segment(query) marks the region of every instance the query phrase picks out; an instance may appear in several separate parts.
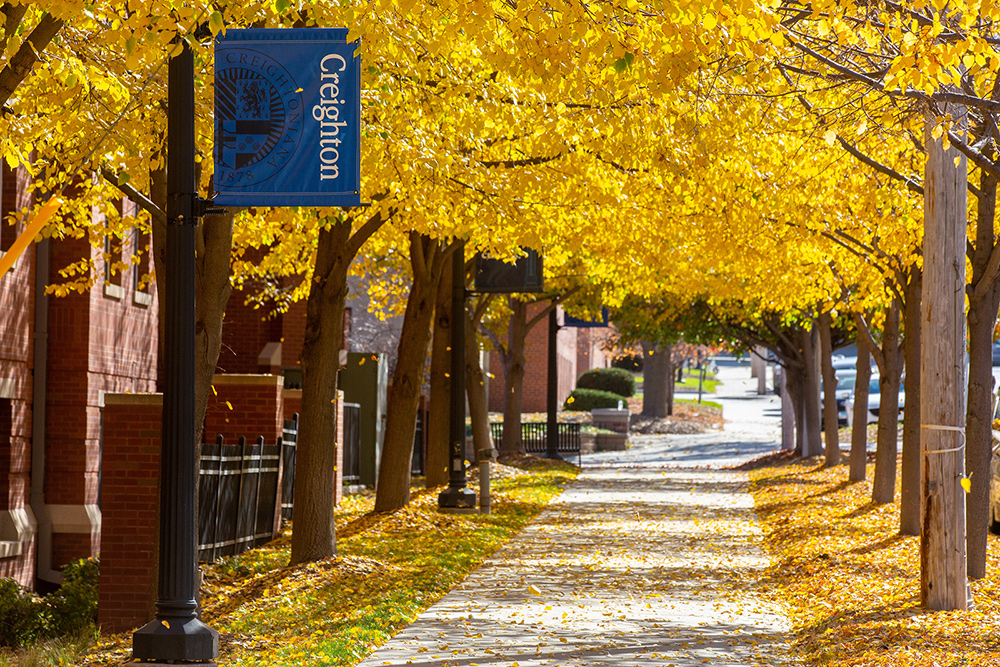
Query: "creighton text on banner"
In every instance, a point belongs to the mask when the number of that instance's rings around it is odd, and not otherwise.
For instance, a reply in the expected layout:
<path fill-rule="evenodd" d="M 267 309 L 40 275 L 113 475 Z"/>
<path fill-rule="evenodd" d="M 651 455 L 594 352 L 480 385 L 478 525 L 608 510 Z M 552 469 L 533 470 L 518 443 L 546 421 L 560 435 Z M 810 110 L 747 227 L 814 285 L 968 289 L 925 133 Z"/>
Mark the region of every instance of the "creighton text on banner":
<path fill-rule="evenodd" d="M 229 29 L 217 39 L 215 57 L 215 143 L 214 204 L 222 206 L 359 206 L 360 198 L 360 58 L 354 55 L 358 44 L 346 42 L 347 28 L 327 29 Z"/>

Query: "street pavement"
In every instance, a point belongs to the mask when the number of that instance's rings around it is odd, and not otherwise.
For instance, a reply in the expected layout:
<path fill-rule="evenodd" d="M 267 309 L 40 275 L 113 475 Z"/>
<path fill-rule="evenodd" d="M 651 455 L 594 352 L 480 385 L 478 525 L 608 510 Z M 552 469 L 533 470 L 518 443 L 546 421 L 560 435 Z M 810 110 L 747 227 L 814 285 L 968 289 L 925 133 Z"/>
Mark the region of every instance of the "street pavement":
<path fill-rule="evenodd" d="M 723 469 L 776 449 L 780 441 L 776 398 L 756 395 L 756 380 L 751 382 L 748 364 L 720 363 L 719 375 L 723 382 L 713 400 L 722 403 L 727 426 L 714 434 L 637 437 L 628 451 L 584 454 L 582 475 L 552 505 L 457 587 L 366 660 L 362 667 L 385 665 L 522 667 L 548 665 L 590 666 L 795 665 L 787 645 L 790 629 L 779 601 L 758 585 L 770 561 L 760 546 L 760 533 L 744 473 Z"/>

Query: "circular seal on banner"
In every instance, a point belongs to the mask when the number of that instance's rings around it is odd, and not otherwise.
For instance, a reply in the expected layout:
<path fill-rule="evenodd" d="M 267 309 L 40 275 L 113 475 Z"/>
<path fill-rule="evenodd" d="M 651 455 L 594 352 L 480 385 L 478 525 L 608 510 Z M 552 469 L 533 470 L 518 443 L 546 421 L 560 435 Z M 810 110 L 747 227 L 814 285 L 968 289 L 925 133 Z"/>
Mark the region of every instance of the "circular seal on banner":
<path fill-rule="evenodd" d="M 303 104 L 300 89 L 291 74 L 279 63 L 264 53 L 249 49 L 230 47 L 216 54 L 218 58 L 215 87 L 216 138 L 215 142 L 216 160 L 215 183 L 227 189 L 254 186 L 275 176 L 289 165 L 302 137 L 303 124 L 302 117 Z"/>

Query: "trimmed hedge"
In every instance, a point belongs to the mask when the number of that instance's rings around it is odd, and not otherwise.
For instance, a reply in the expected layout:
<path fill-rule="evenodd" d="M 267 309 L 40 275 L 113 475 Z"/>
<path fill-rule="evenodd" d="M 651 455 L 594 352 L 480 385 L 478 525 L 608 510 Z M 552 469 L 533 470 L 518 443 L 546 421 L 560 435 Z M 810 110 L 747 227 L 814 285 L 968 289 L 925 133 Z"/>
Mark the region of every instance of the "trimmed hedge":
<path fill-rule="evenodd" d="M 582 374 L 578 379 L 576 385 L 577 389 L 591 389 L 614 393 L 622 397 L 629 397 L 635 394 L 635 380 L 631 372 L 618 368 L 602 368 L 588 371 Z"/>
<path fill-rule="evenodd" d="M 643 358 L 642 354 L 630 353 L 617 356 L 612 359 L 611 366 L 617 368 L 632 372 L 641 372 L 643 369 Z"/>
<path fill-rule="evenodd" d="M 617 408 L 619 403 L 627 404 L 623 396 L 610 392 L 592 389 L 580 388 L 576 388 L 570 395 L 564 405 L 565 409 L 576 411 L 588 411 L 599 408 Z"/>

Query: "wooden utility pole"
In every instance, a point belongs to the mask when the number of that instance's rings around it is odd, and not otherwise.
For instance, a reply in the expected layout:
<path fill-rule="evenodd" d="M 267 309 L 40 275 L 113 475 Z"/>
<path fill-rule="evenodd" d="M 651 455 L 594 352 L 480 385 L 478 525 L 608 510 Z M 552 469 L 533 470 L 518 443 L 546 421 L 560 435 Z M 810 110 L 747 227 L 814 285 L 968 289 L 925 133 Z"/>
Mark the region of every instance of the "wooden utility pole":
<path fill-rule="evenodd" d="M 927 156 L 924 190 L 924 275 L 922 300 L 921 399 L 921 600 L 926 607 L 936 610 L 965 610 L 967 605 L 965 497 L 960 481 L 964 477 L 965 411 L 965 275 L 967 166 L 965 157 L 952 147 L 945 149 L 941 137 L 932 138 L 937 119 L 929 114 L 925 134 Z M 964 126 L 965 111 L 963 107 L 948 107 L 957 129 Z"/>

